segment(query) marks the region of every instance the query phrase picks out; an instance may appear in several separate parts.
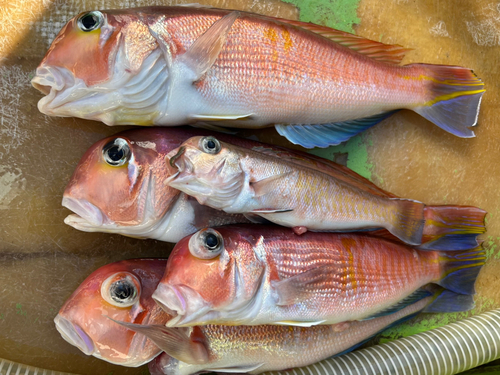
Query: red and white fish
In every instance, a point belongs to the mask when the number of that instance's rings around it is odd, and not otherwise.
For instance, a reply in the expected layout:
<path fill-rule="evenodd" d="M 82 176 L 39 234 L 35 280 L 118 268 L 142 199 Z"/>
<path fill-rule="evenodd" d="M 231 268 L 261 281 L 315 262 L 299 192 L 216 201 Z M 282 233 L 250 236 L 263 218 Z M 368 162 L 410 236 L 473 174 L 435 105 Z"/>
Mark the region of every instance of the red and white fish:
<path fill-rule="evenodd" d="M 210 324 L 240 324 L 249 325 L 272 324 L 301 325 L 334 324 L 365 319 L 387 313 L 419 296 L 424 285 L 431 283 L 439 284 L 455 293 L 473 295 L 476 277 L 485 261 L 485 255 L 481 248 L 464 251 L 423 251 L 379 238 L 361 235 L 308 232 L 300 236 L 288 228 L 250 225 L 204 229 L 180 241 L 170 255 L 164 275 L 152 297 L 174 318 L 168 322 L 167 326 L 188 326 Z"/>
<path fill-rule="evenodd" d="M 278 132 L 294 143 L 307 147 L 324 147 L 342 142 L 403 108 L 413 110 L 445 130 L 459 137 L 474 137 L 471 127 L 476 124 L 481 98 L 484 92 L 483 84 L 470 69 L 454 66 L 419 64 L 398 66 L 406 50 L 399 46 L 387 45 L 326 27 L 247 13 L 217 9 L 176 6 L 85 12 L 71 19 L 61 30 L 37 69 L 31 84 L 46 95 L 37 106 L 45 115 L 72 116 L 102 121 L 108 124 L 164 125 L 168 126 L 207 121 L 223 126 L 257 128 L 275 125 Z"/>
<path fill-rule="evenodd" d="M 465 235 L 451 238 L 461 240 L 473 238 L 484 231 L 484 211 L 473 207 L 436 206 L 435 212 L 448 213 L 437 220 L 429 220 L 432 209 L 427 212 L 423 203 L 406 199 L 402 199 L 375 191 L 369 191 L 359 184 L 352 184 L 351 180 L 339 179 L 336 175 L 279 157 L 270 153 L 258 152 L 219 141 L 215 136 L 197 136 L 185 141 L 180 147 L 166 155 L 171 168 L 170 177 L 166 179 L 168 185 L 194 197 L 201 204 L 233 214 L 244 214 L 252 220 L 267 220 L 277 224 L 293 228 L 299 234 L 308 231 L 351 231 L 372 228 L 384 228 L 403 242 L 418 245 L 422 243 L 423 234 L 437 226 L 442 234 Z M 459 249 L 463 245 L 448 244 L 448 248 Z"/>
<path fill-rule="evenodd" d="M 161 311 L 151 298 L 154 288 L 160 280 L 166 265 L 166 259 L 135 259 L 108 264 L 95 271 L 84 281 L 63 306 L 55 320 L 57 328 L 64 338 L 84 352 L 112 363 L 134 367 L 148 362 L 160 354 L 161 350 L 166 350 L 150 367 L 171 375 L 185 375 L 205 371 L 258 373 L 263 371 L 276 370 L 307 365 L 343 351 L 348 351 L 387 327 L 410 318 L 423 309 L 433 310 L 440 302 L 440 291 L 430 293 L 406 308 L 389 315 L 363 322 L 357 322 L 339 329 L 335 326 L 320 326 L 308 328 L 275 326 L 208 326 L 188 328 L 168 328 L 163 325 L 172 317 Z"/>
<path fill-rule="evenodd" d="M 54 320 L 57 329 L 65 340 L 78 348 L 84 353 L 115 364 L 132 367 L 140 366 L 148 362 L 162 352 L 153 342 L 143 335 L 137 335 L 133 332 L 112 322 L 109 318 L 129 323 L 140 324 L 163 324 L 171 317 L 158 307 L 151 297 L 165 269 L 166 260 L 144 259 L 139 259 L 113 263 L 102 267 L 95 271 L 82 283 L 65 303 Z"/>

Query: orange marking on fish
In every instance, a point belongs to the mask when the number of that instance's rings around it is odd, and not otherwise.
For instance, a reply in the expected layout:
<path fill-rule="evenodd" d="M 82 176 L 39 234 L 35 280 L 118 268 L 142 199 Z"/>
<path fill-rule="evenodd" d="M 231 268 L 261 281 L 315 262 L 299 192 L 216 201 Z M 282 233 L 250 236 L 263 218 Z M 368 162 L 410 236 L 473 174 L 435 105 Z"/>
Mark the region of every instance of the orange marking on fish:
<path fill-rule="evenodd" d="M 347 274 L 351 283 L 353 293 L 355 293 L 358 285 L 355 272 L 354 263 L 354 258 L 352 250 L 352 246 L 356 246 L 356 241 L 352 238 L 343 238 L 342 237 L 341 242 L 348 254 L 348 261 L 346 271 Z"/>
<path fill-rule="evenodd" d="M 265 33 L 264 35 L 270 40 L 271 44 L 275 45 L 276 44 L 278 39 L 278 35 L 276 31 L 273 27 L 268 27 L 270 28 L 265 29 Z M 272 52 L 272 58 L 273 62 L 277 62 L 278 60 L 278 51 L 275 47 Z"/>
<path fill-rule="evenodd" d="M 285 26 L 282 26 L 281 29 L 281 35 L 284 40 L 284 46 L 285 52 L 289 52 L 293 45 L 293 42 L 290 36 L 290 33 Z"/>

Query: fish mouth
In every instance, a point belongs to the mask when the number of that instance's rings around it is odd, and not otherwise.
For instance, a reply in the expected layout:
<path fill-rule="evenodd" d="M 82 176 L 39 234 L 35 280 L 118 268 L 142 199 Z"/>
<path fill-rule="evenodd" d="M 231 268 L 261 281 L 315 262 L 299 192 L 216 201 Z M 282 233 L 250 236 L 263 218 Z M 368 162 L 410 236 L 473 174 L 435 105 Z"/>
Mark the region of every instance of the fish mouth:
<path fill-rule="evenodd" d="M 152 296 L 156 303 L 167 313 L 173 317 L 172 319 L 167 322 L 166 326 L 171 327 L 177 327 L 194 325 L 190 323 L 207 312 L 210 308 L 207 302 L 196 291 L 189 287 L 184 285 L 180 285 L 174 286 L 160 283 Z"/>
<path fill-rule="evenodd" d="M 72 323 L 60 315 L 58 314 L 54 320 L 56 328 L 63 338 L 67 342 L 81 350 L 81 351 L 87 355 L 94 355 L 96 351 L 93 341 L 77 324 Z"/>
<path fill-rule="evenodd" d="M 96 206 L 86 200 L 82 199 L 78 199 L 69 197 L 63 197 L 62 205 L 75 213 L 77 215 L 69 215 L 64 221 L 65 223 L 78 229 L 81 226 L 86 227 L 90 226 L 95 227 L 100 227 L 105 223 L 106 219 L 101 210 Z"/>

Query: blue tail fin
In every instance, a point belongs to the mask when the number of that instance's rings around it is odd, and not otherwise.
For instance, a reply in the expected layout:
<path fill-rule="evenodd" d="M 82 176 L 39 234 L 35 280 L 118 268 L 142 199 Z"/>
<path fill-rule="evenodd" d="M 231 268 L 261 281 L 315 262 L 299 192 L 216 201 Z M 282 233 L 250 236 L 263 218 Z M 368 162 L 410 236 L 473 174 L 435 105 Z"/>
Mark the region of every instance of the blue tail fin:
<path fill-rule="evenodd" d="M 468 311 L 474 308 L 474 300 L 472 295 L 458 294 L 448 290 L 443 290 L 423 311 L 427 313 L 447 313 Z"/>
<path fill-rule="evenodd" d="M 480 79 L 469 69 L 455 66 L 431 65 L 425 64 L 412 64 L 407 67 L 425 67 L 429 72 L 429 76 L 421 76 L 422 80 L 428 81 L 430 89 L 433 95 L 432 99 L 422 105 L 413 109 L 414 111 L 443 129 L 457 136 L 464 138 L 475 137 L 474 132 L 468 127 L 476 126 L 481 99 L 484 92 L 484 85 Z"/>
<path fill-rule="evenodd" d="M 443 267 L 442 279 L 437 282 L 437 284 L 458 294 L 466 294 L 471 295 L 475 293 L 474 285 L 477 277 L 486 259 L 485 253 L 481 246 L 472 251 L 448 252 L 440 252 L 440 262 L 442 263 Z"/>

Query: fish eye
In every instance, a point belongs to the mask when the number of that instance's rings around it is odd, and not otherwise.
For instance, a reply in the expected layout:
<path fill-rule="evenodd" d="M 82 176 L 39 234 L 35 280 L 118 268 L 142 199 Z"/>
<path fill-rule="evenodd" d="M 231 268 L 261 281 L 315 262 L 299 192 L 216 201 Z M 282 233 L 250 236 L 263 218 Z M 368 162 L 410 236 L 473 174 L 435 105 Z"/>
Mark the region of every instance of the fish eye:
<path fill-rule="evenodd" d="M 104 281 L 101 287 L 101 296 L 109 303 L 118 307 L 129 307 L 135 304 L 139 298 L 140 294 L 140 284 L 136 277 L 130 274 L 124 273 L 119 273 L 113 275 Z"/>
<path fill-rule="evenodd" d="M 215 229 L 208 229 L 199 231 L 199 232 L 192 236 L 189 242 L 189 248 L 192 255 L 198 258 L 205 259 L 212 259 L 219 255 L 224 249 L 224 243 L 223 238 L 220 233 L 214 230 Z"/>
<path fill-rule="evenodd" d="M 116 139 L 106 144 L 103 148 L 103 156 L 106 163 L 111 166 L 121 166 L 129 161 L 131 155 L 130 148 L 126 140 L 120 138 L 116 138 Z"/>
<path fill-rule="evenodd" d="M 97 29 L 102 25 L 104 17 L 103 16 L 101 12 L 97 11 L 93 11 L 86 13 L 79 17 L 78 22 L 78 26 L 82 31 L 87 32 L 92 31 Z"/>
<path fill-rule="evenodd" d="M 220 152 L 221 148 L 220 142 L 214 137 L 212 136 L 209 136 L 201 138 L 200 142 L 200 146 L 202 150 L 203 151 L 210 154 L 216 154 Z"/>

